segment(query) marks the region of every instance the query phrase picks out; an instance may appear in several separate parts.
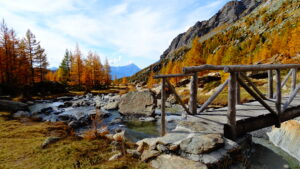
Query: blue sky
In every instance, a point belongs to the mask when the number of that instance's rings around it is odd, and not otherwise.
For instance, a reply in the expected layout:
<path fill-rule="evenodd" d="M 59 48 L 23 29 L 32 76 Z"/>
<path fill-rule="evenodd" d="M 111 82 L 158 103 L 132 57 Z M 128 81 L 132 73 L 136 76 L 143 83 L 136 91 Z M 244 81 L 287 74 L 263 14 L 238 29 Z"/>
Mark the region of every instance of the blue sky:
<path fill-rule="evenodd" d="M 89 51 L 97 52 L 103 61 L 106 57 L 112 65 L 126 65 L 133 62 L 141 68 L 143 68 L 157 61 L 162 53 L 169 45 L 172 39 L 177 35 L 185 31 L 197 21 L 206 20 L 216 13 L 228 0 L 0 0 L 0 18 L 4 18 L 9 27 L 13 27 L 19 37 L 23 37 L 28 28 L 33 32 L 46 50 L 50 67 L 57 67 L 60 63 L 66 48 L 73 50 L 77 42 L 84 55 Z"/>

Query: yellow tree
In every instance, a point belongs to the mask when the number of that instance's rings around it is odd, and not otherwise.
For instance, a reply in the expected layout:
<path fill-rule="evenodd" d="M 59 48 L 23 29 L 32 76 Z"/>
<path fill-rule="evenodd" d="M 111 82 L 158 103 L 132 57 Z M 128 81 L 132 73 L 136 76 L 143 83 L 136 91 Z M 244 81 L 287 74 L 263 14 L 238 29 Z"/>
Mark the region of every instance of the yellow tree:
<path fill-rule="evenodd" d="M 92 58 L 92 62 L 93 78 L 93 83 L 94 87 L 100 86 L 101 85 L 101 81 L 103 78 L 104 74 L 103 65 L 101 63 L 100 56 L 96 53 L 94 53 Z"/>
<path fill-rule="evenodd" d="M 128 78 L 124 77 L 122 79 L 122 83 L 121 81 L 122 85 L 127 85 L 127 79 Z"/>
<path fill-rule="evenodd" d="M 151 72 L 148 78 L 147 85 L 148 88 L 152 88 L 155 83 L 155 79 L 153 78 L 154 74 L 152 71 Z"/>
<path fill-rule="evenodd" d="M 90 51 L 89 53 L 86 60 L 84 61 L 83 72 L 81 78 L 82 83 L 85 85 L 87 91 L 90 91 L 93 86 L 93 79 L 94 75 L 93 68 L 93 55 Z"/>
<path fill-rule="evenodd" d="M 81 85 L 81 79 L 83 68 L 83 64 L 81 51 L 80 50 L 78 45 L 77 43 L 74 53 L 71 58 L 71 68 L 70 72 L 71 78 L 71 84 L 74 85 Z"/>
<path fill-rule="evenodd" d="M 185 57 L 184 67 L 185 66 L 192 66 L 199 65 L 207 63 L 206 62 L 204 58 L 204 56 L 202 56 L 203 49 L 202 47 L 202 43 L 199 42 L 199 38 L 197 37 L 193 40 L 192 45 L 192 47 L 187 53 Z"/>
<path fill-rule="evenodd" d="M 290 40 L 288 45 L 290 50 L 290 56 L 295 56 L 296 54 L 300 52 L 300 25 L 299 23 L 295 29 L 291 31 L 291 40 Z"/>

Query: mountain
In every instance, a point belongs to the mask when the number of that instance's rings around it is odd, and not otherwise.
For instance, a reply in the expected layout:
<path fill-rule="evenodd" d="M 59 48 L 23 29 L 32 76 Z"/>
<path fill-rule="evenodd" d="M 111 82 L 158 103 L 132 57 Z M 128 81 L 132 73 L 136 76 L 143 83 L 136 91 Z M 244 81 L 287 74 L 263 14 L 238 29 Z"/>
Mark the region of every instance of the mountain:
<path fill-rule="evenodd" d="M 185 32 L 180 34 L 172 40 L 171 44 L 162 54 L 159 61 L 140 71 L 131 77 L 131 81 L 138 82 L 146 82 L 149 76 L 151 71 L 155 73 L 180 73 L 181 68 L 185 66 L 190 66 L 204 64 L 245 64 L 268 63 L 280 62 L 287 58 L 286 62 L 294 62 L 288 58 L 293 58 L 296 53 L 291 52 L 293 44 L 289 41 L 299 39 L 299 32 L 293 28 L 297 27 L 300 16 L 299 12 L 300 4 L 299 0 L 235 0 L 229 2 L 213 16 L 209 20 L 203 21 L 199 21 Z M 291 50 L 286 50 L 289 46 Z M 298 44 L 298 42 L 293 43 Z"/>
<path fill-rule="evenodd" d="M 115 76 L 117 79 L 124 77 L 132 76 L 132 75 L 141 70 L 139 67 L 134 64 L 128 64 L 130 65 L 122 66 L 111 66 L 111 75 L 114 80 Z"/>
<path fill-rule="evenodd" d="M 47 68 L 52 71 L 55 71 L 59 68 L 55 67 L 49 67 L 51 68 Z"/>

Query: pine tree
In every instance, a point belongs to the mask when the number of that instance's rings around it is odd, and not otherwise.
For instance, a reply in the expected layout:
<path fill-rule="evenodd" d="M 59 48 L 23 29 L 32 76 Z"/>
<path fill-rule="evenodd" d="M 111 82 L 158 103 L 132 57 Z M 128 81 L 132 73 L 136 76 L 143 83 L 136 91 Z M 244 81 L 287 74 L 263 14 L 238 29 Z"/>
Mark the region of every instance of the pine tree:
<path fill-rule="evenodd" d="M 104 67 L 104 82 L 105 86 L 108 86 L 109 85 L 111 81 L 111 78 L 110 71 L 111 73 L 110 66 L 107 59 L 106 59 Z"/>
<path fill-rule="evenodd" d="M 44 81 L 44 76 L 47 72 L 46 70 L 48 65 L 47 58 L 45 52 L 45 50 L 39 45 L 38 45 L 36 50 L 35 57 L 34 61 L 40 78 L 39 80 L 40 82 Z"/>
<path fill-rule="evenodd" d="M 65 83 L 70 80 L 70 75 L 71 59 L 71 51 L 70 53 L 68 49 L 66 49 L 64 57 L 59 67 L 60 71 L 59 72 L 60 82 Z"/>
<path fill-rule="evenodd" d="M 28 56 L 28 57 L 30 63 L 31 71 L 31 82 L 32 84 L 36 81 L 34 81 L 35 73 L 34 67 L 36 55 L 39 53 L 38 50 L 38 49 L 40 42 L 37 41 L 35 35 L 28 29 L 26 33 L 25 40 L 26 46 L 26 50 L 25 50 Z"/>

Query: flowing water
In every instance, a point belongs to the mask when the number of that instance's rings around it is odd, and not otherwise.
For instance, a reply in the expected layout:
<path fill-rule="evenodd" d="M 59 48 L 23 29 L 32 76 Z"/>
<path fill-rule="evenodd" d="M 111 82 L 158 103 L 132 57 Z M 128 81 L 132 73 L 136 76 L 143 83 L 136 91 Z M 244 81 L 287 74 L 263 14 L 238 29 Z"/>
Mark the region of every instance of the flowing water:
<path fill-rule="evenodd" d="M 252 154 L 250 155 L 251 165 L 251 169 L 300 169 L 299 165 L 299 161 L 289 155 L 271 143 L 267 140 L 259 138 L 253 138 Z M 117 110 L 111 111 L 101 110 L 102 112 L 110 114 L 109 116 L 102 119 L 98 127 L 107 126 L 109 130 L 113 133 L 115 129 L 120 128 L 126 130 L 127 136 L 131 141 L 137 141 L 144 138 L 155 137 L 160 135 L 160 120 L 149 122 L 141 121 L 136 119 L 128 120 L 120 120 L 123 118 Z M 31 113 L 38 112 L 45 108 L 52 107 L 54 113 L 42 116 L 43 121 L 49 121 L 54 122 L 60 120 L 59 115 L 72 115 L 78 119 L 84 115 L 96 113 L 94 106 L 77 107 L 57 108 L 64 103 L 60 101 L 56 102 L 46 101 L 40 101 L 30 107 Z M 167 119 L 167 130 L 170 131 L 176 127 L 176 120 L 180 120 L 180 116 L 170 115 L 166 117 Z M 91 128 L 91 124 L 80 127 L 75 131 L 79 134 L 82 134 L 87 130 Z M 117 123 L 111 123 L 117 120 L 120 119 Z"/>

